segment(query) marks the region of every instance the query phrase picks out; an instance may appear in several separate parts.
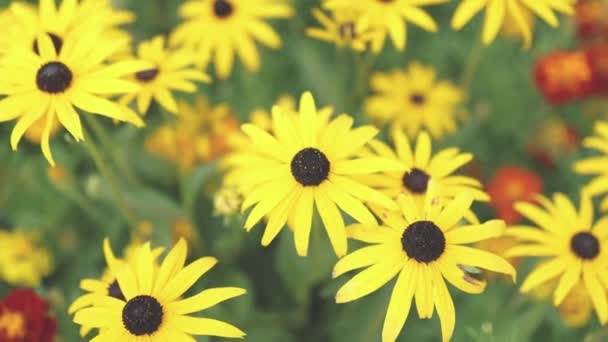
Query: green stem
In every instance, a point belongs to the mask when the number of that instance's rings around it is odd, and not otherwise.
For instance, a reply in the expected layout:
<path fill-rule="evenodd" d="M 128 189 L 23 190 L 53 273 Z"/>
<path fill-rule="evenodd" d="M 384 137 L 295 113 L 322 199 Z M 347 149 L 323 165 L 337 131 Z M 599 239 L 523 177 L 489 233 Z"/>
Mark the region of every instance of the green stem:
<path fill-rule="evenodd" d="M 111 168 L 106 164 L 99 150 L 92 140 L 90 136 L 83 127 L 84 132 L 86 137 L 83 143 L 85 149 L 91 157 L 98 170 L 107 181 L 118 208 L 127 221 L 131 229 L 135 231 L 138 225 L 138 220 L 128 203 Z"/>
<path fill-rule="evenodd" d="M 135 175 L 131 168 L 127 164 L 125 160 L 117 152 L 119 149 L 115 147 L 111 136 L 93 115 L 84 115 L 83 117 L 92 130 L 97 139 L 101 142 L 104 149 L 119 169 L 121 173 L 129 183 L 135 185 L 139 184 Z"/>
<path fill-rule="evenodd" d="M 460 83 L 460 87 L 467 97 L 468 101 L 468 95 L 472 81 L 480 63 L 483 50 L 484 46 L 481 40 L 477 40 L 477 41 L 471 50 L 466 60 L 466 62 L 462 77 Z"/>
<path fill-rule="evenodd" d="M 188 190 L 188 174 L 189 176 L 188 170 L 178 162 L 176 162 L 177 170 L 178 182 L 180 193 L 180 198 L 182 206 L 187 218 L 190 222 L 194 222 L 193 217 L 194 205 L 193 201 L 189 198 L 187 188 Z"/>

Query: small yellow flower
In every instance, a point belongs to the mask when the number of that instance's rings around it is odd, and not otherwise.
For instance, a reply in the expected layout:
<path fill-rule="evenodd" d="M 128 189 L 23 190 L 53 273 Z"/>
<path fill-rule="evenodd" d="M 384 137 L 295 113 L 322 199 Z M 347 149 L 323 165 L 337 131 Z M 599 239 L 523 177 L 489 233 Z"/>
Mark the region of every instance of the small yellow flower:
<path fill-rule="evenodd" d="M 243 195 L 234 187 L 224 186 L 215 193 L 213 197 L 214 208 L 214 212 L 219 215 L 228 216 L 235 215 L 239 213 L 243 200 Z"/>
<path fill-rule="evenodd" d="M 21 231 L 12 231 L 0 230 L 0 278 L 10 284 L 15 286 L 34 287 L 38 286 L 43 278 L 51 273 L 53 267 L 51 257 L 47 251 L 42 247 L 38 246 L 36 237 Z"/>
<path fill-rule="evenodd" d="M 286 18 L 292 16 L 293 10 L 287 1 L 281 0 L 188 0 L 180 7 L 180 16 L 185 20 L 175 30 L 171 38 L 173 45 L 184 45 L 197 51 L 201 61 L 213 59 L 218 77 L 225 80 L 231 73 L 236 53 L 248 70 L 257 71 L 260 67 L 260 57 L 255 42 L 256 40 L 269 47 L 277 49 L 281 46 L 281 40 L 279 36 L 265 20 L 272 18 Z"/>
<path fill-rule="evenodd" d="M 136 92 L 122 96 L 121 103 L 127 104 L 136 99 L 138 113 L 142 115 L 146 114 L 150 106 L 152 98 L 156 100 L 164 109 L 174 114 L 178 114 L 178 106 L 171 92 L 172 90 L 176 90 L 188 93 L 193 93 L 198 89 L 192 81 L 209 82 L 211 78 L 193 67 L 196 60 L 196 55 L 188 49 L 168 49 L 165 45 L 165 39 L 160 35 L 150 40 L 141 42 L 137 51 L 137 57 L 141 60 L 151 63 L 152 67 L 135 73 L 133 80 L 140 85 L 140 89 Z"/>
<path fill-rule="evenodd" d="M 569 0 L 511 0 L 507 1 L 503 0 L 461 0 L 459 5 L 454 14 L 451 24 L 454 30 L 459 30 L 463 27 L 477 14 L 486 7 L 485 21 L 482 33 L 482 40 L 485 45 L 489 44 L 495 39 L 507 16 L 511 16 L 519 31 L 523 36 L 525 46 L 530 47 L 532 40 L 532 29 L 530 21 L 526 20 L 526 12 L 530 11 L 539 17 L 548 24 L 553 27 L 557 27 L 559 23 L 554 11 L 569 15 L 574 14 L 573 1 Z"/>
<path fill-rule="evenodd" d="M 183 238 L 187 242 L 189 246 L 195 245 L 198 241 L 198 233 L 194 224 L 190 220 L 179 218 L 173 221 L 171 225 L 172 237 L 173 241 L 176 242 Z"/>
<path fill-rule="evenodd" d="M 577 328 L 585 326 L 589 321 L 592 315 L 593 307 L 592 302 L 583 283 L 579 282 L 566 297 L 559 307 L 559 313 L 563 321 L 568 327 Z"/>
<path fill-rule="evenodd" d="M 446 2 L 449 0 L 422 0 L 418 1 L 402 0 L 359 0 L 355 1 L 351 0 L 325 0 L 323 4 L 323 8 L 334 10 L 348 10 L 357 12 L 361 14 L 356 23 L 355 28 L 357 32 L 365 32 L 372 29 L 375 32 L 372 43 L 372 50 L 377 53 L 381 51 L 384 45 L 387 35 L 389 35 L 395 47 L 399 50 L 403 50 L 406 45 L 407 32 L 405 23 L 409 22 L 426 30 L 432 32 L 436 32 L 438 28 L 433 18 L 419 7 L 426 5 L 437 4 Z"/>
<path fill-rule="evenodd" d="M 25 139 L 34 144 L 41 144 L 45 126 L 46 124 L 46 117 L 42 116 L 32 124 L 24 134 Z M 53 119 L 50 130 L 49 135 L 49 139 L 53 139 L 58 133 L 61 127 L 60 123 L 57 119 Z"/>
<path fill-rule="evenodd" d="M 327 16 L 324 12 L 319 9 L 313 9 L 313 15 L 323 27 L 321 28 L 308 28 L 305 33 L 311 37 L 319 40 L 334 43 L 339 47 L 343 47 L 347 46 L 357 51 L 365 51 L 370 45 L 376 34 L 372 30 L 358 28 L 356 24 L 360 16 L 360 12 L 351 10 L 337 10 L 332 13 L 332 17 Z"/>
<path fill-rule="evenodd" d="M 461 90 L 448 81 L 436 81 L 436 71 L 431 67 L 423 65 L 417 62 L 412 62 L 405 71 L 395 70 L 389 73 L 376 73 L 372 75 L 370 84 L 374 94 L 367 99 L 365 105 L 365 112 L 369 117 L 382 123 L 389 122 L 396 129 L 405 129 L 409 137 L 414 137 L 423 129 L 427 129 L 435 138 L 440 138 L 446 134 L 454 133 L 457 128 L 457 120 L 456 116 L 459 105 L 463 102 L 464 96 Z"/>

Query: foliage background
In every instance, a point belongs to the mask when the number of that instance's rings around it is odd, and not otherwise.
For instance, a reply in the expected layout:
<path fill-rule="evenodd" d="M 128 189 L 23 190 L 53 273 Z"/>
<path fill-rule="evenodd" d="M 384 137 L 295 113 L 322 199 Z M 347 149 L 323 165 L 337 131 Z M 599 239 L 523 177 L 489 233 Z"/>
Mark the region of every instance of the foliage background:
<path fill-rule="evenodd" d="M 129 226 L 120 209 L 131 212 L 134 220 L 153 223 L 153 244 L 169 247 L 173 238 L 170 227 L 177 219 L 192 220 L 200 237 L 191 256 L 214 255 L 221 263 L 195 286 L 199 289 L 212 285 L 232 285 L 247 288 L 249 293 L 207 313 L 234 323 L 248 333 L 246 341 L 263 342 L 309 341 L 361 342 L 378 341 L 392 284 L 380 291 L 354 303 L 338 305 L 332 300 L 335 292 L 348 276 L 331 281 L 331 268 L 336 260 L 321 229 L 314 229 L 310 255 L 307 259 L 296 257 L 291 234 L 285 230 L 269 248 L 260 248 L 261 227 L 248 234 L 242 228 L 241 218 L 224 219 L 213 215 L 212 194 L 221 181 L 215 162 L 199 166 L 189 175 L 179 174 L 175 165 L 144 152 L 143 141 L 160 123 L 173 119 L 156 105 L 147 116 L 147 127 L 141 130 L 102 121 L 111 134 L 111 144 L 103 146 L 103 159 L 117 158 L 136 178 L 131 181 L 117 168 L 119 186 L 126 196 L 126 204 L 113 201 L 107 180 L 99 174 L 83 147 L 62 133 L 53 142 L 56 159 L 68 172 L 64 181 L 52 182 L 47 175 L 48 167 L 37 146 L 24 142 L 18 153 L 11 152 L 8 141 L 11 125 L 0 126 L 0 226 L 36 230 L 53 254 L 56 271 L 37 289 L 53 302 L 53 312 L 59 320 L 60 341 L 79 341 L 77 327 L 66 313 L 68 304 L 79 294 L 78 281 L 86 277 L 98 277 L 104 266 L 101 250 L 102 239 L 107 235 L 118 252 L 130 240 Z M 297 15 L 291 19 L 272 23 L 283 37 L 284 47 L 276 52 L 263 48 L 262 72 L 251 74 L 238 65 L 230 79 L 203 86 L 199 90 L 215 103 L 227 102 L 243 121 L 253 109 L 270 107 L 278 96 L 311 90 L 320 105 L 333 104 L 337 112 L 348 112 L 363 124 L 362 102 L 367 92 L 369 71 L 399 68 L 414 60 L 434 66 L 441 78 L 461 83 L 468 73 L 472 78 L 467 107 L 469 117 L 457 134 L 434 144 L 437 146 L 455 145 L 476 155 L 476 174 L 488 177 L 500 166 L 513 163 L 532 168 L 542 175 L 547 193 L 562 191 L 576 197 L 583 180 L 572 174 L 571 163 L 583 153 L 579 151 L 559 160 L 555 169 L 549 170 L 534 162 L 527 152 L 527 144 L 539 124 L 548 117 L 560 116 L 584 135 L 590 132 L 592 119 L 582 114 L 588 104 L 580 103 L 559 107 L 547 106 L 533 84 L 532 67 L 538 58 L 554 50 L 576 47 L 573 21 L 564 17 L 559 29 L 553 31 L 537 20 L 533 47 L 525 52 L 520 41 L 500 38 L 492 46 L 481 49 L 478 41 L 483 18 L 478 17 L 461 32 L 453 32 L 448 25 L 457 1 L 428 8 L 440 26 L 440 32 L 431 35 L 409 24 L 407 50 L 399 53 L 389 46 L 380 56 L 358 55 L 306 37 L 303 29 L 316 24 L 309 11 L 320 4 L 317 0 L 293 0 Z M 516 287 L 504 279 L 493 279 L 484 294 L 474 296 L 452 291 L 457 307 L 457 327 L 452 341 L 556 341 L 603 340 L 608 331 L 601 331 L 594 317 L 585 329 L 567 329 L 550 303 L 534 302 L 519 295 Z M 116 5 L 134 10 L 138 19 L 131 27 L 136 41 L 167 33 L 178 23 L 177 10 L 181 0 L 119 0 Z M 412 311 L 402 335 L 402 341 L 439 341 L 440 333 L 438 318 L 421 322 Z M 483 218 L 491 218 L 492 210 L 480 204 L 477 209 Z M 519 271 L 519 280 L 523 278 L 530 266 L 525 264 Z M 10 289 L 2 283 L 0 295 Z M 215 341 L 209 337 L 198 341 Z M 0 1 L 4 7 L 11 1 Z"/>

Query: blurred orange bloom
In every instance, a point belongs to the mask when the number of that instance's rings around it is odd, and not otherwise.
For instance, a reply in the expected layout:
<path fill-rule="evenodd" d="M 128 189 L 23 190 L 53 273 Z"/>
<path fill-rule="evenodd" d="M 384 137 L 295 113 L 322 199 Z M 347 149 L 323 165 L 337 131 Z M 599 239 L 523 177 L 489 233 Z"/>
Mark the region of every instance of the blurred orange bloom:
<path fill-rule="evenodd" d="M 518 166 L 512 165 L 500 168 L 495 174 L 492 180 L 488 183 L 487 192 L 491 196 L 490 205 L 497 211 L 497 217 L 510 224 L 518 223 L 522 216 L 513 209 L 513 204 L 518 201 L 529 201 L 533 200 L 535 195 L 543 192 L 543 184 L 542 180 L 536 173 Z"/>

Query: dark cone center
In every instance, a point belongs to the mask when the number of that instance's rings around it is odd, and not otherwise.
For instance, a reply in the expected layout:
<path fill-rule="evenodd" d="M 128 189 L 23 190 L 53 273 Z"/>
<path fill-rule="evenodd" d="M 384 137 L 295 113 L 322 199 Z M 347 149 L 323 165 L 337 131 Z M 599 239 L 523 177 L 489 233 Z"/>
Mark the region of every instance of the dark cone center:
<path fill-rule="evenodd" d="M 421 194 L 426 192 L 428 184 L 430 178 L 428 174 L 421 170 L 414 167 L 410 172 L 406 172 L 403 177 L 402 181 L 404 186 L 412 193 Z"/>
<path fill-rule="evenodd" d="M 415 93 L 411 95 L 410 96 L 410 102 L 415 105 L 422 105 L 424 104 L 426 100 L 424 95 L 420 93 Z"/>
<path fill-rule="evenodd" d="M 213 8 L 215 15 L 219 18 L 225 18 L 231 15 L 232 14 L 234 9 L 232 4 L 227 0 L 215 0 L 214 5 L 213 3 Z"/>
<path fill-rule="evenodd" d="M 417 221 L 408 226 L 401 237 L 402 248 L 410 258 L 422 263 L 428 263 L 438 259 L 443 253 L 445 249 L 445 237 L 440 228 L 430 221 Z"/>
<path fill-rule="evenodd" d="M 581 232 L 574 235 L 571 240 L 571 248 L 574 253 L 578 256 L 583 259 L 593 259 L 599 254 L 600 250 L 600 245 L 598 240 L 595 236 L 590 233 L 586 232 Z"/>
<path fill-rule="evenodd" d="M 159 302 L 153 297 L 145 295 L 141 295 L 133 298 L 127 302 L 123 309 L 122 316 L 124 327 L 134 336 L 150 335 L 157 331 L 162 323 L 163 313 L 163 309 Z"/>
<path fill-rule="evenodd" d="M 56 34 L 47 32 L 47 34 L 51 39 L 52 43 L 54 46 L 56 53 L 59 54 L 61 50 L 63 43 L 63 42 L 62 38 L 57 35 Z M 39 55 L 39 51 L 38 42 L 36 38 L 33 43 L 33 51 L 38 55 Z"/>
<path fill-rule="evenodd" d="M 109 286 L 108 291 L 108 295 L 111 297 L 124 301 L 126 300 L 119 285 L 117 281 L 116 280 Z"/>
<path fill-rule="evenodd" d="M 154 68 L 152 69 L 148 69 L 140 71 L 135 74 L 137 80 L 141 82 L 149 82 L 153 81 L 157 77 L 159 73 L 159 69 L 158 68 Z"/>
<path fill-rule="evenodd" d="M 36 78 L 37 85 L 39 89 L 45 92 L 54 94 L 64 92 L 71 84 L 73 77 L 71 70 L 63 63 L 55 61 L 56 62 L 50 62 L 44 65 L 38 70 Z"/>
<path fill-rule="evenodd" d="M 297 153 L 293 158 L 291 162 L 291 172 L 295 179 L 303 186 L 317 186 L 327 179 L 330 171 L 330 163 L 325 154 L 316 148 L 305 148 Z"/>

